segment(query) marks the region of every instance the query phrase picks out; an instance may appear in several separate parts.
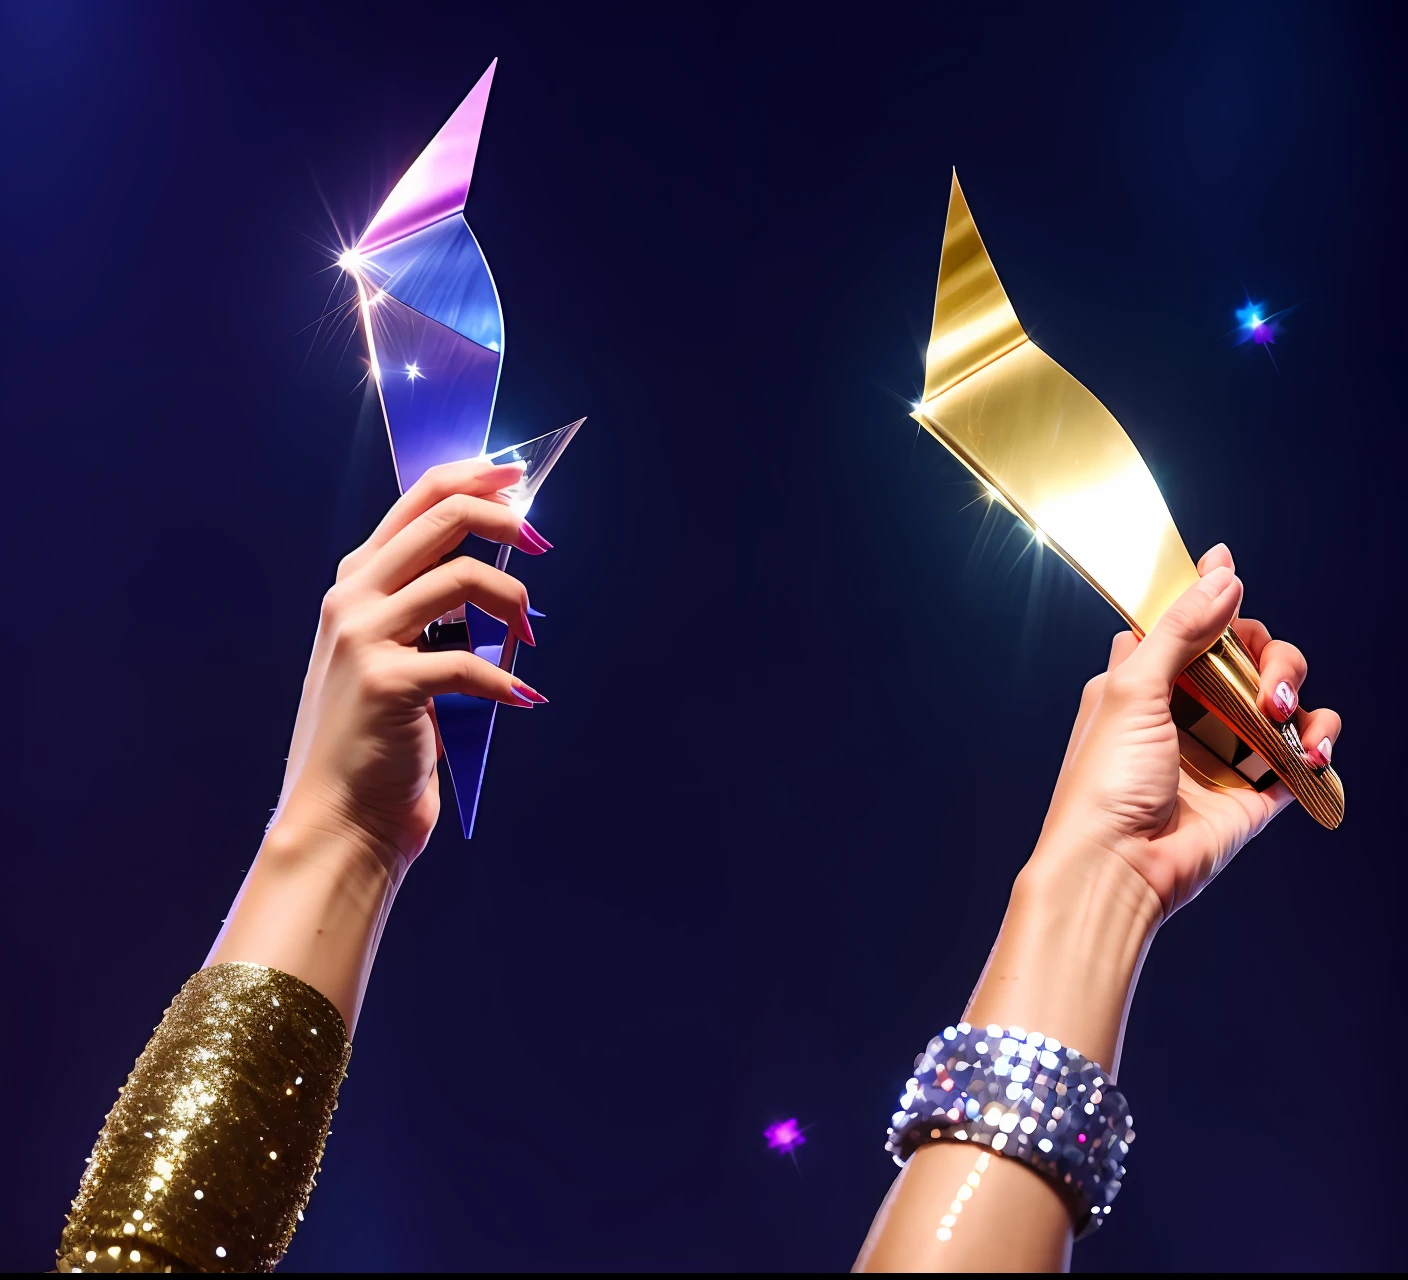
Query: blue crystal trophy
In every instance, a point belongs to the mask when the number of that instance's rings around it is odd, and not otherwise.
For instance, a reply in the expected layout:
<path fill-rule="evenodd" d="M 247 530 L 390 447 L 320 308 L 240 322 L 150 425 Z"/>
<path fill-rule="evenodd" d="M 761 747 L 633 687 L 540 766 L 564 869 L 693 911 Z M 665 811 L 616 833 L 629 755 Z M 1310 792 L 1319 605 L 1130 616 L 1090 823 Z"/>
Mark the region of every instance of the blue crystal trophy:
<path fill-rule="evenodd" d="M 434 465 L 481 456 L 500 463 L 523 461 L 526 473 L 505 495 L 521 517 L 583 419 L 529 441 L 489 453 L 491 422 L 503 353 L 503 318 L 496 285 L 464 212 L 494 69 L 494 62 L 399 181 L 355 245 L 337 260 L 355 285 L 372 380 L 380 399 L 402 493 Z M 449 693 L 434 698 L 436 720 L 457 799 L 464 837 L 471 837 L 497 706 L 493 700 Z M 424 647 L 467 650 L 512 672 L 516 658 L 516 641 L 505 625 L 469 604 L 428 627 Z M 505 568 L 512 548 L 472 541 L 461 550 Z"/>

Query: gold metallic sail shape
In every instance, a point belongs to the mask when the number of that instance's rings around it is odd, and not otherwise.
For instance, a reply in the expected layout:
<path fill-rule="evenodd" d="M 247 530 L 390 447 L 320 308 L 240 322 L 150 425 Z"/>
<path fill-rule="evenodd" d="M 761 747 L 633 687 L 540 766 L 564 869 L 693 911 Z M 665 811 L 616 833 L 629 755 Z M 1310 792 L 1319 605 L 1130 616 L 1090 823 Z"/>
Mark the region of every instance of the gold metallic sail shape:
<path fill-rule="evenodd" d="M 912 415 L 1103 595 L 1140 635 L 1149 631 L 1167 607 L 1197 579 L 1197 571 L 1148 468 L 1121 425 L 1094 395 L 1031 341 L 1019 321 L 982 242 L 955 175 L 952 184 L 922 401 Z M 1273 769 L 1324 826 L 1337 826 L 1343 812 L 1342 790 L 1332 770 L 1316 771 L 1305 759 L 1293 727 L 1275 726 L 1256 709 L 1256 667 L 1230 629 L 1213 649 L 1190 668 L 1180 684 L 1256 754 L 1222 752 L 1221 763 L 1185 742 L 1184 761 L 1201 779 L 1224 785 L 1270 785 Z"/>
<path fill-rule="evenodd" d="M 923 400 L 914 416 L 995 491 L 1098 589 L 1133 626 L 1146 633 L 1166 607 L 1197 579 L 1197 571 L 1148 468 L 1122 427 L 1097 398 L 1027 337 L 996 274 L 955 176 L 949 205 Z"/>

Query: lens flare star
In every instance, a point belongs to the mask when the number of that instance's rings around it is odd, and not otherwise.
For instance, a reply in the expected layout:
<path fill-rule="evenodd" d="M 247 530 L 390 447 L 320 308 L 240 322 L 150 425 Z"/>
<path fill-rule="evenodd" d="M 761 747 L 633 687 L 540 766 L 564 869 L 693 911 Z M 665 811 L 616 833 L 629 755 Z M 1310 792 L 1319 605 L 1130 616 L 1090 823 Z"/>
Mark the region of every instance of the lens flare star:
<path fill-rule="evenodd" d="M 1249 303 L 1247 306 L 1237 309 L 1236 314 L 1239 325 L 1244 333 L 1244 341 L 1249 339 L 1259 345 L 1274 343 L 1275 338 L 1274 317 L 1264 315 L 1265 306 Z"/>
<path fill-rule="evenodd" d="M 805 1144 L 806 1139 L 796 1117 L 769 1126 L 764 1132 L 769 1148 L 787 1154 L 793 1153 L 798 1146 Z"/>
<path fill-rule="evenodd" d="M 425 376 L 419 368 L 418 363 L 413 362 L 407 365 L 405 372 L 407 380 L 412 382 Z"/>
<path fill-rule="evenodd" d="M 1248 298 L 1245 305 L 1236 309 L 1237 328 L 1234 332 L 1239 343 L 1251 342 L 1265 349 L 1273 367 L 1277 368 L 1275 360 L 1270 349 L 1282 327 L 1280 321 L 1295 307 L 1290 307 L 1270 313 L 1265 303 L 1257 303 Z"/>

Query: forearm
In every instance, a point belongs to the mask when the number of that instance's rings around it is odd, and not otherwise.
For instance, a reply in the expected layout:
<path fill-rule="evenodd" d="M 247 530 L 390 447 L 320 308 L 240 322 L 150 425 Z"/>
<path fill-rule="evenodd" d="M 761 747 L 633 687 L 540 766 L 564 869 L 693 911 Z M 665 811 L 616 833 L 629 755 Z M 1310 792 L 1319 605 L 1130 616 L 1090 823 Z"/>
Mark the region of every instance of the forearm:
<path fill-rule="evenodd" d="M 60 1246 L 60 1269 L 155 1270 L 266 1270 L 283 1254 L 311 1188 L 350 1047 L 348 1041 L 397 881 L 374 851 L 319 827 L 280 821 L 269 831 L 203 968 L 183 987 L 135 1067 L 97 1142 Z"/>
<path fill-rule="evenodd" d="M 370 851 L 337 834 L 280 820 L 270 829 L 205 962 L 206 967 L 236 961 L 258 963 L 296 977 L 324 995 L 339 1011 L 351 1037 L 382 930 L 401 877 Z"/>
<path fill-rule="evenodd" d="M 1099 1063 L 1116 1079 L 1126 1017 L 1144 957 L 1162 913 L 1158 899 L 1146 882 L 1123 861 L 1110 854 L 1039 848 L 1015 882 L 999 937 L 964 1017 L 975 1026 L 996 1023 L 1042 1031 Z"/>
<path fill-rule="evenodd" d="M 1046 848 L 1039 850 L 1015 883 L 1001 931 L 964 1017 L 970 1024 L 1014 1026 L 1056 1037 L 1115 1074 L 1126 1015 L 1143 959 L 1161 914 L 1157 897 L 1125 863 L 1109 855 Z M 855 1268 L 862 1271 L 1050 1270 L 1063 1268 L 1069 1260 L 1071 1221 L 1066 1202 L 1046 1178 L 1016 1161 L 958 1142 L 939 1142 L 920 1148 L 899 1176 L 875 1220 Z"/>

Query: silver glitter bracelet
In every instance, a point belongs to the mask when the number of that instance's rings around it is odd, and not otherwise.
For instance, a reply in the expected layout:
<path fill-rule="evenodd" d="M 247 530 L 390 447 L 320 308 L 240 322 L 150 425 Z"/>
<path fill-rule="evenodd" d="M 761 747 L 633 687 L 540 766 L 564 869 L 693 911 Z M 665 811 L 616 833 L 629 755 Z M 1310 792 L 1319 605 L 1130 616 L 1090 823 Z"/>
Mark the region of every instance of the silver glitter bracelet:
<path fill-rule="evenodd" d="M 981 1144 L 1004 1156 L 1017 1158 L 1056 1182 L 1071 1207 L 1077 1240 L 1093 1232 L 1109 1213 L 1125 1172 L 1123 1160 L 1135 1136 L 1124 1095 L 1111 1088 L 1103 1068 L 1041 1033 L 993 1025 L 976 1029 L 964 1022 L 944 1029 L 918 1058 L 888 1132 L 886 1148 L 900 1166 L 923 1144 L 949 1140 Z"/>

